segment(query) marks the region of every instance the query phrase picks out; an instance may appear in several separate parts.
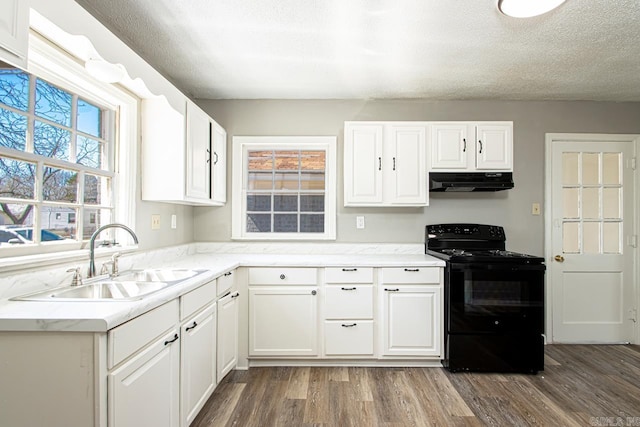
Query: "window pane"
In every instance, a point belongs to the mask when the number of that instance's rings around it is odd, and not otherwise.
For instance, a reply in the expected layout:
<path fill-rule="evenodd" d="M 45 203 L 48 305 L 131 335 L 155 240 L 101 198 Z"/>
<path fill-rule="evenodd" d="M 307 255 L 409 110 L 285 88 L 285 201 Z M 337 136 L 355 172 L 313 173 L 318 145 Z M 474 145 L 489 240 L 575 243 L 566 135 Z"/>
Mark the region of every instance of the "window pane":
<path fill-rule="evenodd" d="M 562 238 L 563 242 L 563 253 L 580 253 L 579 236 L 579 223 L 575 222 L 569 223 L 563 223 L 563 234 Z"/>
<path fill-rule="evenodd" d="M 301 151 L 301 170 L 306 171 L 325 171 L 325 151 Z"/>
<path fill-rule="evenodd" d="M 603 188 L 603 217 L 609 219 L 620 219 L 620 188 Z"/>
<path fill-rule="evenodd" d="M 297 214 L 274 214 L 274 232 L 298 232 Z"/>
<path fill-rule="evenodd" d="M 35 153 L 43 156 L 65 160 L 69 160 L 69 147 L 71 139 L 69 130 L 63 129 L 37 121 L 35 121 L 34 138 L 34 149 Z"/>
<path fill-rule="evenodd" d="M 21 70 L 11 67 L 10 68 L 0 69 L 0 103 L 24 111 L 28 111 L 29 89 L 29 75 Z"/>
<path fill-rule="evenodd" d="M 300 232 L 311 232 L 324 233 L 324 214 L 320 214 L 308 215 L 300 214 Z"/>
<path fill-rule="evenodd" d="M 77 173 L 72 171 L 51 167 L 45 167 L 44 171 L 43 200 L 48 201 L 52 201 L 77 202 Z"/>
<path fill-rule="evenodd" d="M 18 245 L 28 243 L 30 239 L 23 236 L 26 230 L 33 230 L 33 205 L 22 203 L 9 203 L 0 206 L 0 217 L 4 219 L 4 225 L 0 225 L 0 246 L 5 247 L 5 246 Z"/>
<path fill-rule="evenodd" d="M 8 110 L 0 108 L 0 145 L 5 147 L 23 151 L 25 150 L 26 141 L 27 117 L 17 113 L 14 113 Z"/>
<path fill-rule="evenodd" d="M 583 153 L 582 169 L 583 185 L 588 185 L 599 184 L 599 153 Z"/>
<path fill-rule="evenodd" d="M 588 254 L 596 254 L 600 253 L 600 222 L 584 222 L 583 225 L 583 253 Z"/>
<path fill-rule="evenodd" d="M 273 168 L 273 151 L 269 150 L 270 151 L 248 151 L 248 171 L 271 171 Z"/>
<path fill-rule="evenodd" d="M 78 99 L 77 110 L 77 129 L 82 132 L 98 137 L 102 137 L 102 114 L 100 108 L 81 99 Z"/>
<path fill-rule="evenodd" d="M 76 224 L 75 226 L 76 209 L 65 207 L 55 207 L 43 206 L 42 211 L 41 220 L 42 224 L 41 239 L 43 241 L 55 241 L 75 238 L 76 234 Z M 72 222 L 68 221 L 71 217 Z"/>
<path fill-rule="evenodd" d="M 578 176 L 578 165 L 579 153 L 563 153 L 562 156 L 563 178 L 563 185 L 575 185 L 579 183 Z"/>
<path fill-rule="evenodd" d="M 102 165 L 102 145 L 99 141 L 79 135 L 77 138 L 77 145 L 76 162 L 83 165 L 95 168 L 108 169 Z"/>
<path fill-rule="evenodd" d="M 599 194 L 599 188 L 583 188 L 582 207 L 582 218 L 593 219 L 600 218 L 600 214 L 599 209 L 600 205 Z"/>
<path fill-rule="evenodd" d="M 28 199 L 35 199 L 35 188 L 36 168 L 35 164 L 25 162 L 6 158 L 0 157 L 0 196 L 9 198 Z"/>
<path fill-rule="evenodd" d="M 288 190 L 295 190 L 299 189 L 299 176 L 298 172 L 289 172 L 287 173 L 278 173 L 274 174 L 274 189 L 279 190 L 285 189 Z"/>
<path fill-rule="evenodd" d="M 68 127 L 71 126 L 71 106 L 72 98 L 71 94 L 56 87 L 41 79 L 37 79 L 36 84 L 36 97 L 35 114 L 40 117 L 45 118 L 54 122 Z"/>
<path fill-rule="evenodd" d="M 90 238 L 93 233 L 101 226 L 107 224 L 111 222 L 111 210 L 107 209 L 96 209 L 90 208 L 84 210 L 83 225 L 83 239 L 86 240 Z"/>
<path fill-rule="evenodd" d="M 324 195 L 300 195 L 300 212 L 324 212 Z"/>
<path fill-rule="evenodd" d="M 251 195 L 247 195 L 247 211 L 271 211 L 271 195 L 255 195 L 249 194 Z"/>
<path fill-rule="evenodd" d="M 271 214 L 247 214 L 247 232 L 271 232 Z"/>
<path fill-rule="evenodd" d="M 324 173 L 302 173 L 300 179 L 300 189 L 305 190 L 325 190 L 325 177 Z"/>
<path fill-rule="evenodd" d="M 271 172 L 265 173 L 257 172 L 259 173 L 248 173 L 248 189 L 253 190 L 271 190 L 273 187 L 273 176 Z"/>
<path fill-rule="evenodd" d="M 109 194 L 110 182 L 110 178 L 87 174 L 85 175 L 84 190 L 84 203 L 95 205 L 108 205 L 110 202 Z"/>
<path fill-rule="evenodd" d="M 603 184 L 621 184 L 620 175 L 620 153 L 603 153 Z"/>
<path fill-rule="evenodd" d="M 275 169 L 280 171 L 285 170 L 295 171 L 299 170 L 299 151 L 275 151 Z"/>
<path fill-rule="evenodd" d="M 298 195 L 274 195 L 274 211 L 278 212 L 279 211 L 298 212 Z"/>
<path fill-rule="evenodd" d="M 620 235 L 621 223 L 603 223 L 603 252 L 617 254 L 621 253 L 620 244 Z"/>
<path fill-rule="evenodd" d="M 563 217 L 567 219 L 572 219 L 579 218 L 579 189 L 575 188 L 563 188 Z"/>

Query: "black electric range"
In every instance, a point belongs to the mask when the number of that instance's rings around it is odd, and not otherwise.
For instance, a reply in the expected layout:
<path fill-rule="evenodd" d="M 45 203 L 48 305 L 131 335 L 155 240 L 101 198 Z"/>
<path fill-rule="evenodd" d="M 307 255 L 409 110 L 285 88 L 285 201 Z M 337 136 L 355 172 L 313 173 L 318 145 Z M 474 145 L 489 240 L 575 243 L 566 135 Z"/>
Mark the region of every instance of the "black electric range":
<path fill-rule="evenodd" d="M 451 371 L 516 372 L 535 373 L 544 369 L 544 281 L 545 265 L 542 257 L 505 250 L 506 238 L 503 227 L 479 224 L 438 224 L 426 226 L 425 253 L 446 261 L 444 278 L 445 292 L 445 357 L 442 364 Z"/>

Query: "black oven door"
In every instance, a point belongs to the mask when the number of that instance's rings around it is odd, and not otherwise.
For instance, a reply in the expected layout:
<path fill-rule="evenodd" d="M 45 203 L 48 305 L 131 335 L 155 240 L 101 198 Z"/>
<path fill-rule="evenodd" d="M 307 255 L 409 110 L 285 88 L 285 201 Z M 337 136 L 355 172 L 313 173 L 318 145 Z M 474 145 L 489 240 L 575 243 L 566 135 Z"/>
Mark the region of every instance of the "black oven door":
<path fill-rule="evenodd" d="M 526 334 L 535 333 L 542 334 L 544 330 L 544 275 L 545 267 L 542 263 L 537 265 L 500 263 L 451 263 L 448 268 L 448 277 L 446 289 L 447 311 L 446 321 L 449 333 L 515 333 Z"/>

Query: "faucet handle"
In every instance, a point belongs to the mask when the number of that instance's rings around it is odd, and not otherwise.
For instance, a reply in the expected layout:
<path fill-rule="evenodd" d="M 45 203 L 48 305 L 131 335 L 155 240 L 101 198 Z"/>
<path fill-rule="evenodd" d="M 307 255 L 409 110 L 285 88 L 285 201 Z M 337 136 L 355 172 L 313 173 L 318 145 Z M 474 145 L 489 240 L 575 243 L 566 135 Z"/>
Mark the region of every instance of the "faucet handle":
<path fill-rule="evenodd" d="M 115 252 L 117 253 L 112 254 L 111 258 L 112 268 L 112 275 L 115 276 L 117 275 L 119 271 L 118 266 L 118 260 L 121 255 L 121 253 L 119 252 Z"/>
<path fill-rule="evenodd" d="M 73 275 L 71 286 L 78 286 L 83 284 L 82 282 L 81 267 L 74 267 L 76 268 L 71 268 L 67 270 L 67 272 L 71 273 L 75 273 Z"/>
<path fill-rule="evenodd" d="M 113 262 L 112 261 L 108 261 L 104 263 L 103 263 L 100 271 L 100 275 L 107 274 L 111 274 L 109 271 L 109 266 L 113 266 Z"/>

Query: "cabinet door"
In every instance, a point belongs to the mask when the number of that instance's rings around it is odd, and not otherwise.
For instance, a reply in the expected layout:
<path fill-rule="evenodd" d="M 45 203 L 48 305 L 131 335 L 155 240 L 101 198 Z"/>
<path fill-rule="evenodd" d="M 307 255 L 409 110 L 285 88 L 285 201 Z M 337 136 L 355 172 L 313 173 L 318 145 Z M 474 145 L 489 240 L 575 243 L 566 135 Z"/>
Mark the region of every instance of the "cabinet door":
<path fill-rule="evenodd" d="M 257 287 L 249 289 L 249 356 L 316 356 L 318 352 L 318 324 L 317 311 L 318 303 L 317 288 L 310 286 L 289 286 L 285 287 Z"/>
<path fill-rule="evenodd" d="M 180 343 L 176 342 L 179 335 L 175 329 L 139 353 L 119 368 L 108 374 L 108 427 L 137 427 L 141 426 L 168 427 L 174 427 L 179 425 L 179 389 Z"/>
<path fill-rule="evenodd" d="M 513 170 L 512 150 L 513 146 L 512 128 L 512 124 L 506 124 L 484 125 L 485 124 L 476 126 L 476 168 L 480 170 Z"/>
<path fill-rule="evenodd" d="M 474 145 L 473 134 L 469 135 L 469 127 L 467 123 L 444 124 L 445 123 L 435 123 L 431 125 L 431 165 L 432 169 L 466 169 L 471 166 L 474 152 Z"/>
<path fill-rule="evenodd" d="M 210 199 L 210 191 L 211 169 L 210 164 L 211 138 L 210 119 L 207 114 L 190 101 L 187 102 L 186 137 L 186 186 L 185 193 L 187 197 L 206 201 Z"/>
<path fill-rule="evenodd" d="M 372 205 L 381 204 L 383 200 L 383 185 L 382 181 L 383 161 L 383 124 L 372 124 L 354 125 L 347 123 L 345 127 L 345 141 L 344 176 L 345 183 L 344 202 L 345 206 L 354 205 Z"/>
<path fill-rule="evenodd" d="M 26 69 L 27 63 L 29 20 L 29 5 L 27 0 L 0 0 L 0 9 L 2 12 L 0 15 L 0 59 L 19 67 Z"/>
<path fill-rule="evenodd" d="M 217 379 L 218 383 L 223 379 L 225 375 L 233 369 L 237 365 L 238 349 L 238 302 L 239 292 L 234 292 L 222 298 L 218 302 L 218 316 L 217 369 Z"/>
<path fill-rule="evenodd" d="M 390 177 L 384 181 L 389 184 L 385 192 L 385 203 L 395 204 L 426 205 L 427 201 L 426 135 L 426 126 L 389 125 L 388 136 L 385 151 L 387 166 L 385 176 Z"/>
<path fill-rule="evenodd" d="M 226 158 L 227 136 L 226 130 L 216 123 L 212 121 L 211 125 L 213 153 L 213 159 L 211 163 L 212 169 L 211 175 L 212 177 L 212 200 L 222 205 L 226 203 Z"/>
<path fill-rule="evenodd" d="M 181 390 L 180 394 L 181 402 L 181 423 L 182 427 L 188 427 L 204 405 L 216 386 L 216 372 L 217 368 L 216 361 L 216 307 L 215 303 L 181 326 Z"/>
<path fill-rule="evenodd" d="M 383 345 L 382 354 L 386 356 L 441 356 L 442 323 L 441 318 L 441 287 L 424 286 L 382 285 L 381 289 L 382 297 L 382 317 Z"/>

